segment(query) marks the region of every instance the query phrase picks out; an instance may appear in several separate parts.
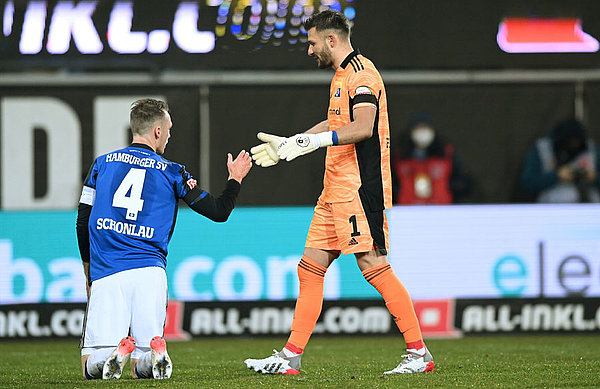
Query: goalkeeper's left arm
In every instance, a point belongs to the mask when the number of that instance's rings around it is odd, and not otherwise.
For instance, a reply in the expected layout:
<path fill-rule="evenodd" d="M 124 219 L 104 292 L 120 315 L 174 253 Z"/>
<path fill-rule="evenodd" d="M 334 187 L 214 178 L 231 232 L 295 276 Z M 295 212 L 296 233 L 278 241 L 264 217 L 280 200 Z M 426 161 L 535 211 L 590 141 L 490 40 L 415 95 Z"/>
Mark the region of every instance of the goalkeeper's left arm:
<path fill-rule="evenodd" d="M 350 144 L 354 144 L 371 137 L 373 133 L 373 129 L 377 110 L 376 106 L 363 106 L 355 108 L 353 112 L 354 121 L 333 131 L 322 131 L 324 127 L 321 123 L 304 133 L 295 135 L 284 140 L 278 147 L 277 153 L 280 158 L 290 161 L 298 157 L 312 152 L 322 147 Z"/>
<path fill-rule="evenodd" d="M 325 120 L 321 122 L 312 127 L 306 131 L 304 132 L 307 134 L 315 134 L 324 132 L 329 131 L 329 125 L 328 120 Z"/>

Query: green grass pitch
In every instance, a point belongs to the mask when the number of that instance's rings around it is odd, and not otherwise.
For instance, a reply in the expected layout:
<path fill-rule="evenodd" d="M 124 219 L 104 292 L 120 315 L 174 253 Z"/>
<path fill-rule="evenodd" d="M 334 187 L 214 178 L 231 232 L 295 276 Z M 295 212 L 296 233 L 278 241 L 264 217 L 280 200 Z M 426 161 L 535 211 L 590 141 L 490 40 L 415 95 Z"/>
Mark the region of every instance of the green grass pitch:
<path fill-rule="evenodd" d="M 383 376 L 381 372 L 394 368 L 403 352 L 403 342 L 400 337 L 313 337 L 303 358 L 302 374 L 298 376 L 265 376 L 246 369 L 243 360 L 248 357 L 264 357 L 270 355 L 272 348 L 282 348 L 285 338 L 252 339 L 244 338 L 210 339 L 185 342 L 170 342 L 168 346 L 169 353 L 174 363 L 174 371 L 171 380 L 159 381 L 130 379 L 128 365 L 122 379 L 111 381 L 86 381 L 81 376 L 78 341 L 3 341 L 0 345 L 0 388 L 98 388 L 157 387 L 180 388 L 419 388 L 509 387 L 520 388 L 562 387 L 567 388 L 600 387 L 600 337 L 596 336 L 498 336 L 426 341 L 436 361 L 435 372 L 423 374 Z"/>

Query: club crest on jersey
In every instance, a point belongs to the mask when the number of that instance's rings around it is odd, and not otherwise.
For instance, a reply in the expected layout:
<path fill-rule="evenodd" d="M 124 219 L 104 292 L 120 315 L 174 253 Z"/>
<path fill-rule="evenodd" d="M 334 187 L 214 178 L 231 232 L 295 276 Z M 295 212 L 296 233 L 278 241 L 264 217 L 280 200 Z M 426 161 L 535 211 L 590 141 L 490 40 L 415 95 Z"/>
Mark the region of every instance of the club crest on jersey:
<path fill-rule="evenodd" d="M 341 89 L 342 88 L 338 87 L 336 93 L 335 92 L 334 97 L 336 97 L 336 98 L 341 96 Z"/>
<path fill-rule="evenodd" d="M 359 86 L 355 91 L 355 95 L 362 95 L 366 94 L 369 95 L 373 95 L 374 93 L 369 87 L 365 86 Z"/>
<path fill-rule="evenodd" d="M 194 188 L 195 186 L 196 188 L 197 182 L 195 179 L 191 178 L 186 182 L 190 190 Z"/>

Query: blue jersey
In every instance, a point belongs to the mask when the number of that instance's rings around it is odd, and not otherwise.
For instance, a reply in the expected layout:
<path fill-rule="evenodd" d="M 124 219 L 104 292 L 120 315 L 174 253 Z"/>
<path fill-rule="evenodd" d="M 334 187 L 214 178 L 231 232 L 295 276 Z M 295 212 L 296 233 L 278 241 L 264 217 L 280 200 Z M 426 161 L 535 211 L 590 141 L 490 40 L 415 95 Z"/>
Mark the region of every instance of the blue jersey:
<path fill-rule="evenodd" d="M 97 157 L 85 181 L 81 203 L 92 205 L 89 221 L 90 265 L 90 274 L 93 281 L 121 271 L 152 266 L 166 267 L 167 248 L 175 224 L 178 200 L 197 184 L 182 165 L 166 160 L 144 145 L 135 144 L 125 148 Z"/>

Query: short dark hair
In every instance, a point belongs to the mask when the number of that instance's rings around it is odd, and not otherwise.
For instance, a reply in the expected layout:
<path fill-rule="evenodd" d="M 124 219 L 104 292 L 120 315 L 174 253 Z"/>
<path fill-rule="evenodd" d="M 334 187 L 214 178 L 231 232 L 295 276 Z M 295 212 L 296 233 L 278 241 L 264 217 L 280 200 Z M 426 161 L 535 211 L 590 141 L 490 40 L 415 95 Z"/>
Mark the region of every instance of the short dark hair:
<path fill-rule="evenodd" d="M 350 22 L 343 13 L 329 9 L 314 14 L 304 21 L 304 27 L 307 32 L 314 27 L 320 32 L 331 29 L 337 31 L 341 35 L 349 38 L 351 31 Z"/>
<path fill-rule="evenodd" d="M 130 111 L 130 123 L 132 134 L 144 135 L 156 121 L 164 118 L 165 114 L 169 109 L 167 103 L 159 100 L 149 98 L 145 98 L 136 101 L 132 103 Z"/>

